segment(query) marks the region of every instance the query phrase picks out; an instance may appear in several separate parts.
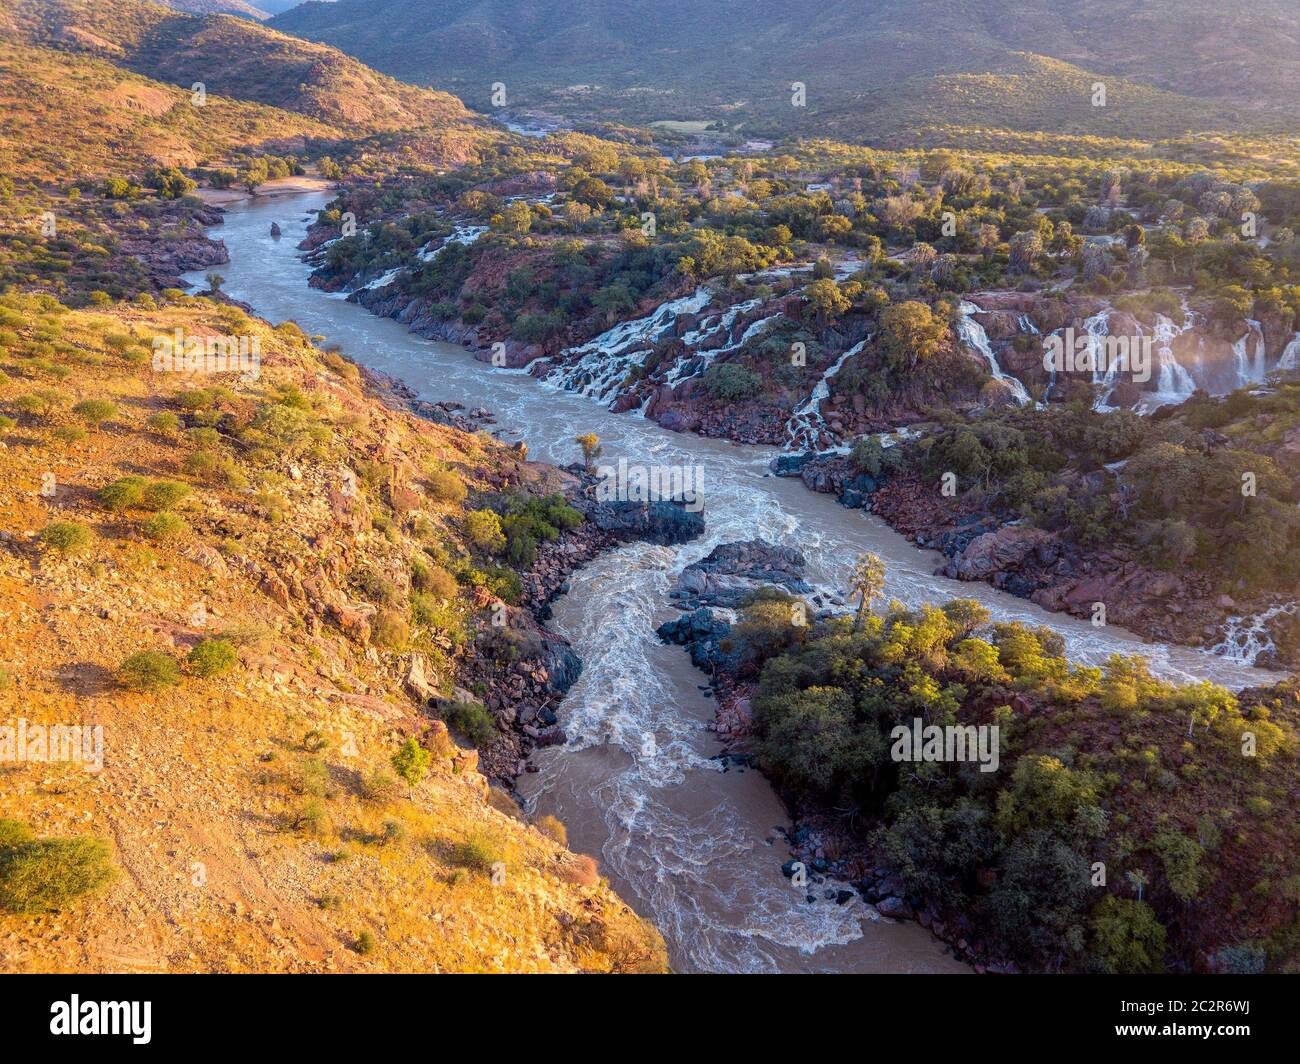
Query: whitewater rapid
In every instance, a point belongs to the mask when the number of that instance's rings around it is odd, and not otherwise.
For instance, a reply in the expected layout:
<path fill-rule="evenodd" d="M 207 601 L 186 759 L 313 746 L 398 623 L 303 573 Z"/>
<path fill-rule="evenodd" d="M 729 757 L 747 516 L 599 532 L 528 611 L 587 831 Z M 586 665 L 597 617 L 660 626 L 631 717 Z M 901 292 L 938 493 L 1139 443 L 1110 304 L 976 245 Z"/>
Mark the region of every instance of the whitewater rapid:
<path fill-rule="evenodd" d="M 754 771 L 721 770 L 718 744 L 705 728 L 713 709 L 681 648 L 660 645 L 653 628 L 676 614 L 667 596 L 677 572 L 721 542 L 759 537 L 798 548 L 808 558 L 808 581 L 841 592 L 854 556 L 870 549 L 886 560 L 886 595 L 912 605 L 963 595 L 981 600 L 998 619 L 1050 625 L 1062 633 L 1072 658 L 1098 664 L 1112 653 L 1143 653 L 1158 673 L 1175 678 L 1206 678 L 1232 686 L 1264 682 L 1269 675 L 1201 651 L 1143 643 L 1130 633 L 1054 614 L 982 584 L 956 583 L 931 575 L 941 557 L 918 549 L 873 517 L 806 490 L 798 480 L 772 477 L 766 469 L 777 448 L 744 447 L 670 432 L 635 414 L 613 414 L 595 399 L 475 360 L 461 348 L 416 337 L 400 324 L 306 286 L 309 270 L 294 248 L 305 234 L 308 216 L 330 197 L 314 193 L 236 203 L 213 235 L 224 239 L 231 261 L 221 268 L 225 292 L 275 323 L 289 318 L 362 364 L 402 379 L 423 397 L 492 409 L 505 439 L 526 441 L 532 458 L 566 464 L 579 458 L 573 435 L 591 430 L 601 437 L 607 461 L 704 467 L 706 534 L 701 540 L 674 548 L 637 543 L 606 554 L 574 576 L 571 591 L 555 603 L 554 624 L 584 660 L 584 673 L 558 710 L 570 744 L 534 755 L 540 771 L 519 780 L 529 804 L 566 821 L 574 848 L 597 854 L 614 887 L 665 933 L 675 969 L 698 971 L 946 971 L 960 968 L 918 925 L 883 922 L 858 899 L 841 906 L 820 896 L 811 904 L 779 872 L 788 852 L 776 830 L 789 821 L 767 783 Z M 270 222 L 279 222 L 285 238 L 271 239 Z"/>

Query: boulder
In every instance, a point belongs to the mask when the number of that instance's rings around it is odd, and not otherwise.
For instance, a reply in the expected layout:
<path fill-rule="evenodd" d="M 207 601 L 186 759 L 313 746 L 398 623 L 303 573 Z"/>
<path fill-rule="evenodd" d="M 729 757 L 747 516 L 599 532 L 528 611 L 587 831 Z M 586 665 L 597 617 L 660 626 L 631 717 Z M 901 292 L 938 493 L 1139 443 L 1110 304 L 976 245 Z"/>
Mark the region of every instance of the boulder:
<path fill-rule="evenodd" d="M 437 695 L 437 689 L 430 681 L 427 674 L 427 665 L 423 654 L 413 653 L 410 657 L 404 682 L 404 687 L 413 698 L 420 704 L 426 704 Z"/>
<path fill-rule="evenodd" d="M 587 517 L 598 529 L 615 534 L 619 539 L 644 540 L 662 545 L 671 545 L 686 542 L 703 534 L 705 525 L 703 511 L 687 510 L 684 503 L 668 501 L 645 502 L 627 501 L 597 503 L 587 511 Z"/>
<path fill-rule="evenodd" d="M 950 574 L 961 580 L 971 581 L 987 579 L 995 573 L 1015 568 L 1042 545 L 1053 538 L 1050 532 L 1022 525 L 1008 525 L 976 537 L 949 565 Z"/>

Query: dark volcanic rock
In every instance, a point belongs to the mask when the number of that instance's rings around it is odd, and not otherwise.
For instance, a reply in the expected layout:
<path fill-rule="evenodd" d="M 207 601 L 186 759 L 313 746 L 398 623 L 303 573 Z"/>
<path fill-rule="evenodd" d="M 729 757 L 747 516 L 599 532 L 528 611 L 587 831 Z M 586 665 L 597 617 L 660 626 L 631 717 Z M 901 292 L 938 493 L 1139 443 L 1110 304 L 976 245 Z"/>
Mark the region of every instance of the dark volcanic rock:
<path fill-rule="evenodd" d="M 596 527 L 621 539 L 646 540 L 663 546 L 686 542 L 703 534 L 705 525 L 703 512 L 688 510 L 684 503 L 667 501 L 645 502 L 618 501 L 595 503 L 587 512 L 587 517 Z"/>
<path fill-rule="evenodd" d="M 686 567 L 679 576 L 673 596 L 691 603 L 731 608 L 737 607 L 759 586 L 776 585 L 791 593 L 800 595 L 809 593 L 814 589 L 801 577 L 806 559 L 794 548 L 773 545 L 759 539 L 720 544 L 705 558 Z"/>

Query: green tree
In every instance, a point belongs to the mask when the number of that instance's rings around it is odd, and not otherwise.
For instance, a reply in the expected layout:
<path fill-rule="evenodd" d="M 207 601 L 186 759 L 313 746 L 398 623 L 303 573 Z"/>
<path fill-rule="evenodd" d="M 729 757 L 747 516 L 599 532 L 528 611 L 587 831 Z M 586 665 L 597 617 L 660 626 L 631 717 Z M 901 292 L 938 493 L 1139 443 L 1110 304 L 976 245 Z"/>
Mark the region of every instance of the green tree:
<path fill-rule="evenodd" d="M 821 278 L 811 282 L 804 291 L 804 296 L 808 303 L 816 312 L 818 326 L 824 326 L 828 320 L 836 317 L 848 310 L 852 304 L 833 279 Z"/>
<path fill-rule="evenodd" d="M 947 333 L 947 324 L 941 319 L 936 317 L 929 306 L 918 301 L 907 301 L 884 308 L 880 313 L 881 343 L 887 366 L 896 371 L 913 369 L 918 363 L 932 358 L 938 351 Z"/>
<path fill-rule="evenodd" d="M 1093 908 L 1090 923 L 1092 957 L 1104 971 L 1111 974 L 1155 974 L 1163 971 L 1163 957 L 1166 946 L 1166 933 L 1152 909 L 1144 902 L 1107 895 Z"/>
<path fill-rule="evenodd" d="M 425 778 L 432 760 L 430 753 L 413 737 L 409 737 L 392 757 L 391 762 L 393 768 L 402 780 L 408 783 L 408 794 L 413 796 L 413 789 Z"/>

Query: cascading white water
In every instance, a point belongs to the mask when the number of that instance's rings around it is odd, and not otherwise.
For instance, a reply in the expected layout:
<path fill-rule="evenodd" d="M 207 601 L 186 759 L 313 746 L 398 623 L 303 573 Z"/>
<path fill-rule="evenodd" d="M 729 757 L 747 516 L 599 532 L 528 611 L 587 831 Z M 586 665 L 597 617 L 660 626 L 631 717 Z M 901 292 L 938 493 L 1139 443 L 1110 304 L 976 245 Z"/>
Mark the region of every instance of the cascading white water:
<path fill-rule="evenodd" d="M 1185 312 L 1183 324 L 1179 327 L 1163 314 L 1157 314 L 1154 330 L 1155 346 L 1158 362 L 1158 374 L 1155 400 L 1160 403 L 1179 403 L 1191 396 L 1196 389 L 1196 384 L 1190 373 L 1177 361 L 1172 348 L 1173 340 L 1194 326 L 1193 318 Z"/>
<path fill-rule="evenodd" d="M 1235 387 L 1244 387 L 1265 383 L 1267 375 L 1266 368 L 1266 347 L 1261 325 L 1257 320 L 1246 319 L 1248 331 L 1233 344 L 1234 367 L 1237 379 Z M 1255 344 L 1253 358 L 1248 348 L 1252 338 Z"/>
<path fill-rule="evenodd" d="M 545 380 L 566 390 L 604 400 L 613 398 L 612 392 L 640 360 L 637 356 L 646 347 L 666 335 L 680 314 L 695 314 L 709 304 L 712 294 L 701 285 L 691 294 L 662 304 L 651 313 L 641 318 L 621 322 L 588 342 L 567 350 L 565 356 L 579 356 L 575 363 L 558 367 L 546 375 Z"/>
<path fill-rule="evenodd" d="M 665 383 L 673 387 L 684 381 L 701 375 L 720 355 L 738 350 L 766 329 L 769 324 L 779 318 L 780 314 L 770 315 L 752 322 L 738 338 L 708 350 L 696 350 L 700 344 L 721 334 L 730 335 L 738 318 L 761 305 L 761 300 L 751 299 L 730 307 L 720 315 L 711 316 L 703 321 L 698 328 L 685 334 L 681 339 L 688 349 L 687 353 L 679 357 L 663 378 Z"/>
<path fill-rule="evenodd" d="M 560 816 L 576 849 L 598 855 L 604 872 L 622 895 L 663 930 L 678 971 L 947 971 L 956 967 L 918 925 L 878 923 L 860 902 L 808 901 L 779 872 L 786 853 L 773 827 L 789 820 L 764 780 L 754 772 L 723 771 L 713 759 L 719 746 L 703 728 L 714 708 L 697 690 L 702 680 L 680 648 L 660 645 L 653 627 L 677 614 L 667 594 L 680 570 L 722 542 L 758 537 L 798 548 L 808 559 L 807 580 L 821 588 L 843 590 L 856 553 L 874 551 L 887 562 L 885 596 L 912 606 L 960 595 L 980 600 L 998 620 L 1045 624 L 1062 633 L 1070 658 L 1099 666 L 1113 653 L 1144 654 L 1157 674 L 1172 678 L 1205 678 L 1239 687 L 1272 678 L 1220 655 L 1141 641 L 1111 624 L 1099 629 L 980 584 L 955 583 L 932 575 L 939 556 L 914 547 L 875 518 L 807 490 L 798 480 L 766 476 L 767 463 L 779 452 L 668 432 L 646 419 L 610 413 L 595 401 L 544 387 L 522 371 L 495 370 L 456 346 L 415 337 L 401 323 L 331 299 L 306 285 L 309 271 L 292 247 L 306 232 L 297 215 L 324 205 L 329 195 L 257 199 L 231 208 L 221 229 L 230 257 L 225 290 L 273 322 L 293 318 L 308 334 L 323 334 L 364 366 L 403 379 L 424 398 L 492 408 L 506 437 L 524 438 L 538 460 L 567 463 L 577 458 L 574 433 L 597 432 L 610 459 L 705 468 L 706 536 L 672 549 L 638 542 L 604 555 L 572 577 L 572 590 L 555 603 L 555 625 L 585 662 L 582 677 L 557 710 L 571 743 L 535 756 L 540 771 L 519 781 L 538 810 Z M 286 239 L 276 242 L 266 232 L 271 219 L 281 222 Z M 645 754 L 645 734 L 655 737 L 655 754 Z M 203 270 L 188 279 L 202 284 Z"/>
<path fill-rule="evenodd" d="M 1297 361 L 1300 357 L 1300 332 L 1299 330 L 1281 353 L 1277 368 L 1281 370 L 1295 370 L 1297 366 Z"/>
<path fill-rule="evenodd" d="M 361 286 L 359 290 L 364 291 L 374 290 L 385 287 L 391 284 L 405 271 L 406 267 L 398 267 L 387 271 L 380 276 Z"/>
<path fill-rule="evenodd" d="M 841 354 L 823 374 L 806 400 L 793 410 L 786 427 L 787 441 L 786 450 L 820 449 L 825 423 L 821 411 L 821 405 L 830 396 L 830 382 L 840 371 L 847 360 L 859 353 L 869 341 L 868 336 Z"/>
<path fill-rule="evenodd" d="M 1237 616 L 1229 617 L 1225 623 L 1223 640 L 1212 648 L 1212 652 L 1246 665 L 1253 665 L 1261 653 L 1275 649 L 1275 644 L 1269 632 L 1268 623 L 1276 617 L 1284 615 L 1295 615 L 1297 608 L 1296 602 L 1275 606 L 1251 617 Z"/>
<path fill-rule="evenodd" d="M 445 248 L 453 244 L 468 245 L 473 243 L 489 231 L 488 227 L 476 225 L 462 224 L 455 227 L 452 233 L 447 236 L 438 247 L 433 249 L 428 244 L 418 253 L 418 257 L 421 262 L 430 262 L 437 258 Z"/>
<path fill-rule="evenodd" d="M 974 319 L 973 314 L 982 313 L 982 309 L 968 300 L 962 300 L 958 308 L 961 318 L 958 327 L 959 336 L 966 344 L 979 352 L 987 363 L 993 379 L 1007 384 L 1017 402 L 1022 405 L 1028 405 L 1033 401 L 1022 382 L 1002 369 L 993 351 L 985 329 Z"/>
<path fill-rule="evenodd" d="M 1111 309 L 1108 307 L 1084 320 L 1083 325 L 1087 338 L 1088 356 L 1093 367 L 1092 380 L 1094 385 L 1104 386 L 1105 376 L 1097 367 L 1105 364 L 1106 339 L 1109 335 L 1109 322 Z M 1094 409 L 1103 410 L 1108 409 L 1104 403 L 1110 394 L 1102 388 L 1094 402 Z"/>

